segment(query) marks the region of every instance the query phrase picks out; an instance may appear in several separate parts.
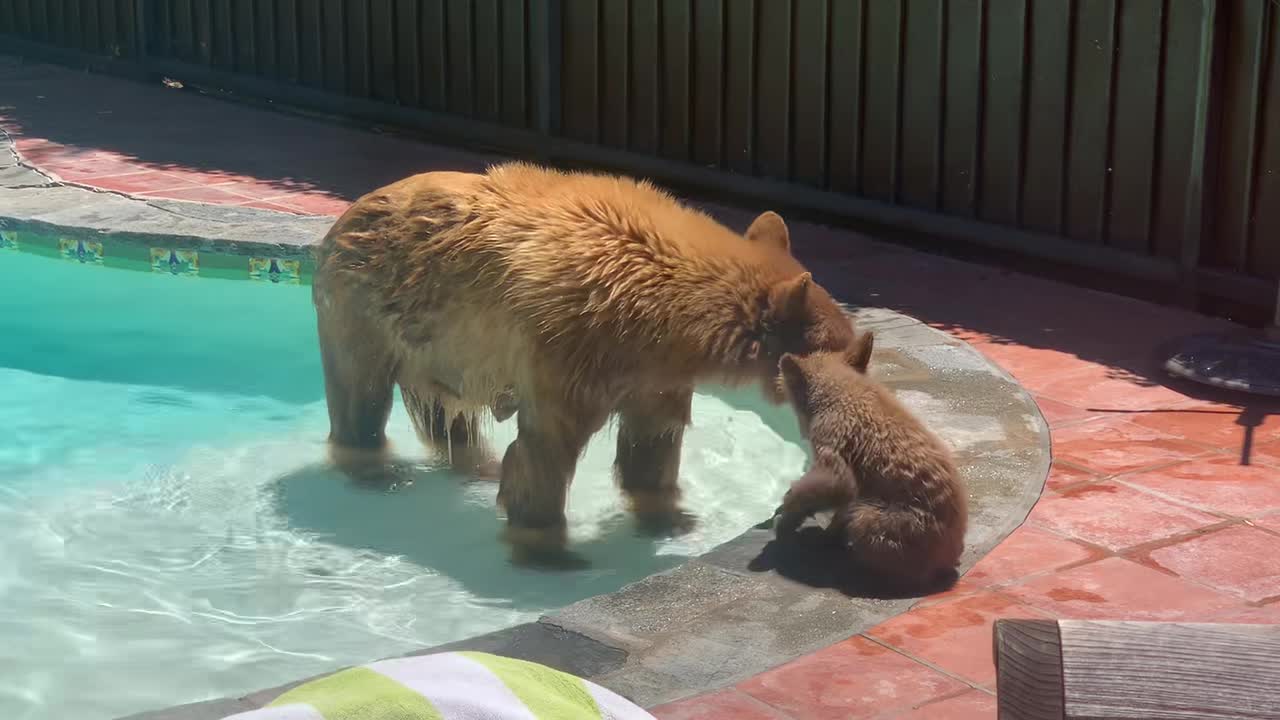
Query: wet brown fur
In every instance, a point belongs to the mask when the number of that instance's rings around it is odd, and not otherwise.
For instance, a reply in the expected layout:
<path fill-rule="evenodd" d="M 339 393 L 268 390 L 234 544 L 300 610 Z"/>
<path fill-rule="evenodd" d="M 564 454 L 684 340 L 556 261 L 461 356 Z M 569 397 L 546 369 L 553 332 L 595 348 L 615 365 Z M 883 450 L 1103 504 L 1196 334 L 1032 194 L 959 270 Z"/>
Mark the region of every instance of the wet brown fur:
<path fill-rule="evenodd" d="M 519 163 L 498 166 L 483 174 L 436 172 L 411 177 L 361 197 L 337 222 L 320 245 L 314 288 L 334 447 L 345 452 L 381 449 L 394 386 L 398 384 L 422 440 L 457 451 L 477 444 L 476 417 L 487 408 L 500 420 L 515 412 L 519 431 L 502 460 L 500 497 L 516 539 L 550 538 L 552 545 L 563 542 L 565 495 L 577 460 L 588 439 L 615 413 L 620 419 L 616 474 L 638 513 L 675 513 L 680 444 L 696 382 L 756 382 L 776 393 L 777 363 L 783 353 L 846 348 L 853 331 L 839 307 L 791 255 L 786 225 L 775 213 L 765 213 L 741 236 L 647 183 L 611 176 L 557 172 Z"/>
<path fill-rule="evenodd" d="M 895 584 L 916 588 L 952 578 L 963 548 L 967 519 L 967 495 L 947 447 L 892 396 L 891 392 L 865 375 L 874 339 L 868 331 L 845 352 L 822 352 L 807 356 L 784 355 L 780 364 L 784 387 L 816 454 L 812 469 L 793 484 L 783 501 L 777 526 L 779 537 L 794 533 L 807 518 L 821 511 L 836 510 L 829 529 L 849 547 L 856 566 Z"/>

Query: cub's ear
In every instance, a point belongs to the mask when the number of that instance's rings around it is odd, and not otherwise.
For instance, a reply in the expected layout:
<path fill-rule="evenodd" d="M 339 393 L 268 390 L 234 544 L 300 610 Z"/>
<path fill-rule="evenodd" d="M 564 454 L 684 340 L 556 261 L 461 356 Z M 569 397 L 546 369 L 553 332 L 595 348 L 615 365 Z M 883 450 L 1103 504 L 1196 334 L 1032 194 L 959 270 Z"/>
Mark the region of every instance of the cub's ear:
<path fill-rule="evenodd" d="M 804 272 L 794 278 L 780 282 L 770 290 L 770 307 L 779 318 L 790 319 L 801 317 L 805 308 L 809 289 L 812 281 L 810 272 Z"/>
<path fill-rule="evenodd" d="M 861 333 L 844 352 L 845 360 L 848 365 L 861 374 L 866 374 L 868 369 L 874 346 L 874 334 L 869 331 Z"/>
<path fill-rule="evenodd" d="M 756 218 L 746 232 L 745 236 L 748 241 L 769 244 L 785 252 L 790 252 L 789 231 L 783 219 L 776 213 L 772 211 L 766 211 Z"/>

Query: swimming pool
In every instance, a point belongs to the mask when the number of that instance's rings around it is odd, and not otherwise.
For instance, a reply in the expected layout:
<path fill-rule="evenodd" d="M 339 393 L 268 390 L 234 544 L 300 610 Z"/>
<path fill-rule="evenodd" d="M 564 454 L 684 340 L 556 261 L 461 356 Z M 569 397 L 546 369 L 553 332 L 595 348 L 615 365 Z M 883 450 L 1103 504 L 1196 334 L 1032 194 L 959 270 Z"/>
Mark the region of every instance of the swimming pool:
<path fill-rule="evenodd" d="M 698 394 L 684 449 L 682 481 L 688 507 L 701 520 L 695 533 L 660 541 L 636 535 L 611 478 L 613 433 L 597 435 L 579 466 L 568 507 L 572 544 L 592 565 L 568 574 L 512 568 L 497 538 L 496 484 L 463 482 L 425 454 L 398 404 L 388 429 L 401 463 L 402 483 L 382 491 L 357 488 L 323 464 L 327 420 L 305 262 L 5 233 L 0 248 L 0 608 L 0 718 L 110 718 L 152 708 L 249 691 L 353 663 L 389 656 L 534 619 L 547 610 L 614 589 L 714 547 L 768 516 L 806 461 L 790 412 L 763 404 L 754 390 Z M 492 427 L 490 437 L 499 451 L 514 437 L 514 421 Z"/>

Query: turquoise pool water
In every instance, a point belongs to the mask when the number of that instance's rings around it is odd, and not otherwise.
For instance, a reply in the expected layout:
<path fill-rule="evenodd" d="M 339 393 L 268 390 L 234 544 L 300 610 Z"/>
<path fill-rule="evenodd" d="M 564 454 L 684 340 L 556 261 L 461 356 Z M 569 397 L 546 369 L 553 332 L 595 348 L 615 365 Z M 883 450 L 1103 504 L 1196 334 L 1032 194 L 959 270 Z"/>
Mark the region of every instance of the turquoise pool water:
<path fill-rule="evenodd" d="M 258 689 L 334 668 L 498 629 L 590 595 L 606 592 L 714 547 L 768 516 L 806 461 L 791 416 L 781 408 L 766 407 L 752 392 L 698 396 L 684 451 L 683 483 L 689 508 L 701 518 L 697 532 L 675 540 L 651 540 L 634 534 L 611 478 L 613 435 L 603 432 L 587 450 L 572 489 L 569 510 L 573 543 L 592 563 L 586 570 L 565 574 L 513 569 L 497 540 L 496 485 L 464 483 L 423 453 L 398 405 L 389 426 L 403 462 L 405 482 L 389 492 L 356 489 L 322 463 L 327 423 L 308 287 L 123 270 L 0 249 L 0 609 L 0 718 L 111 718 L 147 709 Z M 500 450 L 514 435 L 514 421 L 493 428 L 493 442 Z"/>

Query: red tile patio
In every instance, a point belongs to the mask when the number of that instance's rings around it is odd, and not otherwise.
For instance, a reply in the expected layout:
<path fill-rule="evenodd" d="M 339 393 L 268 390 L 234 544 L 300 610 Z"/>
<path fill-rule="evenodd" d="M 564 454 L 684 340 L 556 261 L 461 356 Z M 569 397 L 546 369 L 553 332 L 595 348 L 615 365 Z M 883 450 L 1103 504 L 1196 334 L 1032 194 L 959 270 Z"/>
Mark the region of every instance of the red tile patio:
<path fill-rule="evenodd" d="M 1101 618 L 1280 623 L 1280 405 L 1170 384 L 1159 370 L 1156 349 L 1172 338 L 1223 324 L 1203 316 L 938 257 L 892 250 L 864 259 L 849 271 L 866 296 L 970 341 L 1033 392 L 1052 428 L 1055 462 L 1043 497 L 1026 523 L 976 566 L 955 590 L 857 636 L 728 688 L 654 709 L 665 720 L 845 718 L 995 718 L 989 627 L 1000 617 Z M 70 182 L 153 198 L 219 203 L 299 213 L 336 214 L 359 192 L 429 165 L 474 169 L 484 158 L 229 105 L 201 111 L 169 109 L 162 113 L 165 132 L 149 138 L 139 131 L 150 115 L 115 97 L 83 89 L 61 96 L 44 89 L 40 105 L 16 97 L 0 113 L 0 121 L 28 162 Z M 838 260 L 837 245 L 827 243 L 814 253 Z M 85 113 L 107 106 L 112 113 Z"/>

